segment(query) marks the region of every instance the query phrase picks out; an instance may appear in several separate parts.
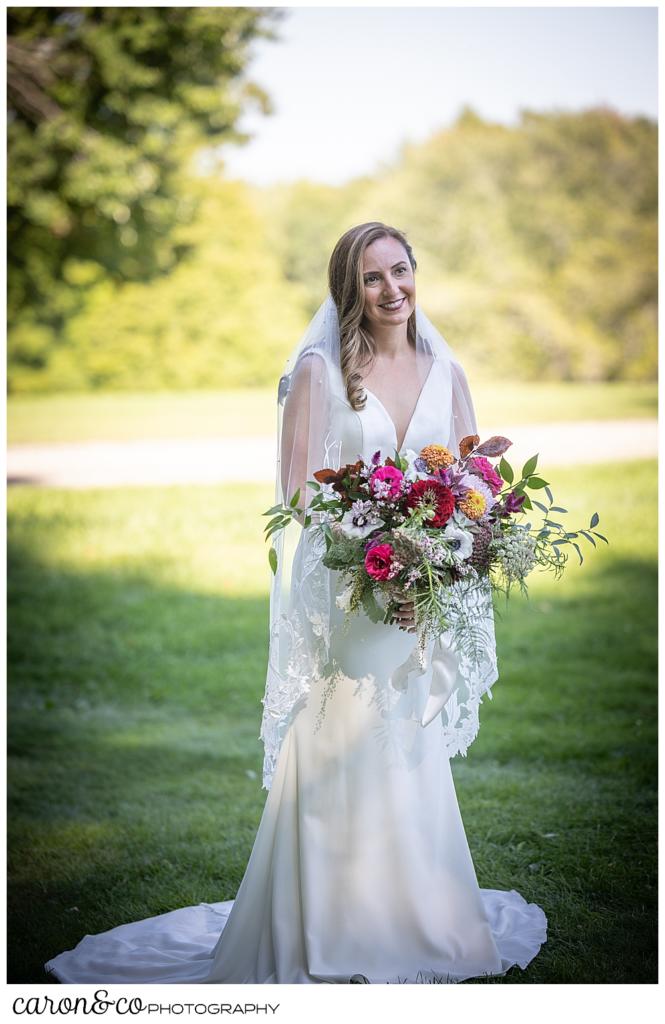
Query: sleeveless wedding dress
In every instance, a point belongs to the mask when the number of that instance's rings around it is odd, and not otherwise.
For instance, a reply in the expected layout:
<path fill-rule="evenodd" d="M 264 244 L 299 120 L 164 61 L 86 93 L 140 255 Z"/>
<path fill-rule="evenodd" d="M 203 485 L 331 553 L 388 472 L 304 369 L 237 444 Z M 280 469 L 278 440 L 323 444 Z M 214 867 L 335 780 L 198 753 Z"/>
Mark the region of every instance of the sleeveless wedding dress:
<path fill-rule="evenodd" d="M 399 693 L 390 686 L 390 673 L 409 656 L 415 638 L 393 625 L 374 624 L 363 614 L 354 616 L 331 651 L 336 668 L 334 684 L 319 686 L 320 699 L 311 699 L 296 713 L 284 737 L 251 855 L 235 900 L 187 907 L 85 938 L 72 950 L 58 954 L 46 964 L 47 971 L 64 983 L 348 983 L 353 975 L 362 975 L 372 983 L 458 982 L 471 978 L 502 974 L 515 964 L 524 970 L 546 940 L 547 920 L 540 906 L 526 902 L 518 892 L 479 888 L 463 827 L 439 719 L 421 725 L 431 679 L 427 671 Z M 393 453 L 398 443 L 394 424 L 379 399 L 368 390 L 366 407 L 359 412 L 340 402 L 335 428 L 341 441 L 342 463 Z M 432 373 L 425 381 L 401 447 L 417 450 L 434 441 L 449 442 L 433 434 L 437 421 L 437 391 Z"/>

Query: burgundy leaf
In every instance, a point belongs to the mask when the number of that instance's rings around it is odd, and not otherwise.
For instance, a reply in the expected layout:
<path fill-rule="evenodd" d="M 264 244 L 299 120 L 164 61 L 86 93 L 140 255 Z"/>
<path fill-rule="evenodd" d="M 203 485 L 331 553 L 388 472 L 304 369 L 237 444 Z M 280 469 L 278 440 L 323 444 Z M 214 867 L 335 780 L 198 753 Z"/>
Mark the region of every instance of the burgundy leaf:
<path fill-rule="evenodd" d="M 484 442 L 475 449 L 475 454 L 493 457 L 503 455 L 512 444 L 510 440 L 502 436 L 496 435 Z"/>

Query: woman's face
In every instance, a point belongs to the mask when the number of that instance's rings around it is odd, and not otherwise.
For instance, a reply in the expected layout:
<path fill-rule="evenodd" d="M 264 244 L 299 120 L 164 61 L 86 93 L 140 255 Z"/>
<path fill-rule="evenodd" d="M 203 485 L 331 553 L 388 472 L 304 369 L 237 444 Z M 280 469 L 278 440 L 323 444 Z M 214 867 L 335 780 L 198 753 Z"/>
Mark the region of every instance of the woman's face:
<path fill-rule="evenodd" d="M 398 240 L 389 235 L 378 239 L 369 245 L 364 252 L 362 265 L 364 288 L 364 312 L 363 317 L 368 327 L 377 326 L 394 326 L 407 322 L 415 307 L 415 283 L 414 274 L 405 249 Z"/>

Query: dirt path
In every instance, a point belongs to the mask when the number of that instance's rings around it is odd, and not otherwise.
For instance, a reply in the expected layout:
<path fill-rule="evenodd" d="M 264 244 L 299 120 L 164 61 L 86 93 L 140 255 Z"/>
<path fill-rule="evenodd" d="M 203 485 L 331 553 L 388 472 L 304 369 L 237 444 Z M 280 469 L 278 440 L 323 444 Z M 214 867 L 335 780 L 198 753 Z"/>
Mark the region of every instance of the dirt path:
<path fill-rule="evenodd" d="M 214 484 L 241 481 L 265 482 L 273 480 L 276 442 L 272 438 L 204 439 L 10 445 L 7 455 L 8 483 L 67 488 L 170 485 L 175 484 Z M 652 420 L 567 422 L 504 427 L 499 430 L 482 429 L 483 439 L 499 431 L 514 442 L 506 457 L 519 469 L 528 456 L 539 452 L 539 464 L 545 471 L 551 466 L 656 457 L 657 451 L 657 420 Z"/>

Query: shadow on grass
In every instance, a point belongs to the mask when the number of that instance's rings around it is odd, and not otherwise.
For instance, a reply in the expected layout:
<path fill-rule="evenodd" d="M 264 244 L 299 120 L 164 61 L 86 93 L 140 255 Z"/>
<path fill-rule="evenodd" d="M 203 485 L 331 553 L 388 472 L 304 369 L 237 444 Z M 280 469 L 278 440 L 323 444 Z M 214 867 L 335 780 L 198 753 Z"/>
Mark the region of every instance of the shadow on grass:
<path fill-rule="evenodd" d="M 80 573 L 51 568 L 14 543 L 10 546 L 9 715 L 10 912 L 9 975 L 11 981 L 44 981 L 41 966 L 47 956 L 78 941 L 82 934 L 182 904 L 231 897 L 239 886 L 265 798 L 261 785 L 262 748 L 258 737 L 267 652 L 267 598 L 227 598 L 155 583 L 148 570 Z"/>
<path fill-rule="evenodd" d="M 261 751 L 258 735 L 267 650 L 267 599 L 221 597 L 159 584 L 151 570 L 80 573 L 52 569 L 15 544 L 10 550 L 10 982 L 44 982 L 43 961 L 87 934 L 185 905 L 233 898 L 242 877 L 265 799 L 260 786 Z M 574 586 L 535 591 L 529 605 L 515 599 L 497 621 L 501 674 L 493 702 L 483 702 L 481 731 L 467 758 L 453 760 L 457 790 L 481 886 L 514 889 L 543 906 L 550 923 L 549 941 L 525 974 L 516 969 L 491 983 L 646 982 L 656 980 L 655 939 L 655 568 L 646 561 L 616 559 L 598 565 Z"/>

